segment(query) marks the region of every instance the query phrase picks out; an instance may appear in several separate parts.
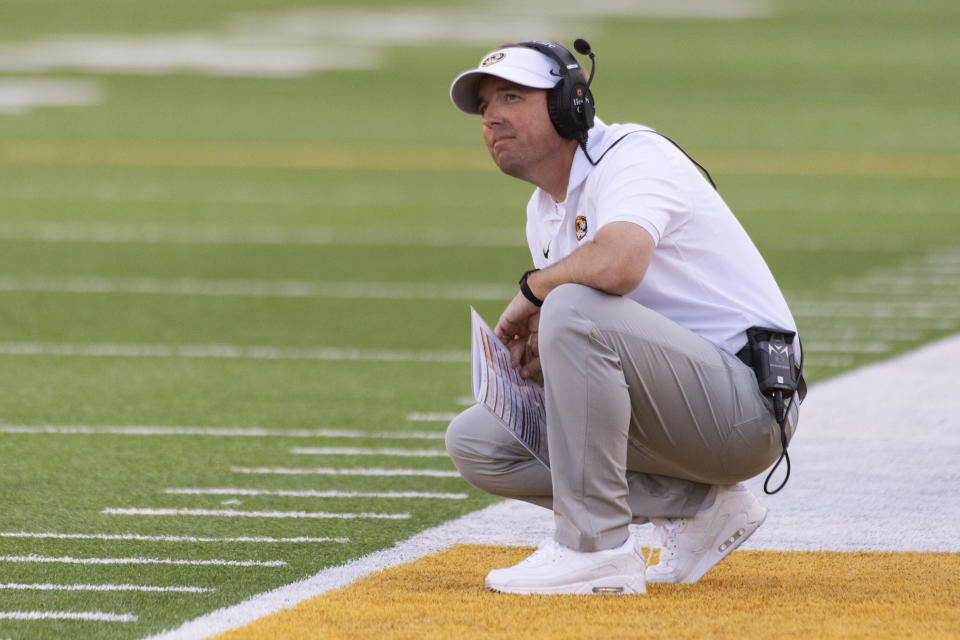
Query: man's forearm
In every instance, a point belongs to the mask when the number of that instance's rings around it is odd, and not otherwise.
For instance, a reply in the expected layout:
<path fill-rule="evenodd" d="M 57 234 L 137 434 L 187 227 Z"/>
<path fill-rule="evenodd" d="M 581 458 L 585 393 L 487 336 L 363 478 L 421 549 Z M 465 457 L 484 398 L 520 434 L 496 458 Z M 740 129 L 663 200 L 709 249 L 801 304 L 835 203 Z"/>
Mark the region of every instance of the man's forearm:
<path fill-rule="evenodd" d="M 601 228 L 592 242 L 586 243 L 557 263 L 529 275 L 526 282 L 531 291 L 539 299 L 544 300 L 554 288 L 566 283 L 575 283 L 591 287 L 610 294 L 623 295 L 630 292 L 638 286 L 645 272 L 654 248 L 653 240 L 645 229 L 628 222 L 616 222 Z"/>

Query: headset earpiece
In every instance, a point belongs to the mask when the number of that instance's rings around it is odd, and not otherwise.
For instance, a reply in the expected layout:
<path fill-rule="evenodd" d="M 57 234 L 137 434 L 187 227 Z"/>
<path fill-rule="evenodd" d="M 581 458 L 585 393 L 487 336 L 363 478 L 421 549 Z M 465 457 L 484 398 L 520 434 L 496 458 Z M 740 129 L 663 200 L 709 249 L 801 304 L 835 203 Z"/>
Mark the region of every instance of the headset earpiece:
<path fill-rule="evenodd" d="M 562 137 L 576 140 L 585 143 L 589 129 L 593 127 L 595 111 L 594 100 L 589 88 L 589 81 L 585 78 L 577 59 L 564 47 L 555 43 L 536 41 L 524 41 L 517 45 L 533 49 L 556 61 L 560 67 L 559 73 L 560 79 L 556 86 L 548 90 L 547 97 L 548 114 L 555 128 Z"/>

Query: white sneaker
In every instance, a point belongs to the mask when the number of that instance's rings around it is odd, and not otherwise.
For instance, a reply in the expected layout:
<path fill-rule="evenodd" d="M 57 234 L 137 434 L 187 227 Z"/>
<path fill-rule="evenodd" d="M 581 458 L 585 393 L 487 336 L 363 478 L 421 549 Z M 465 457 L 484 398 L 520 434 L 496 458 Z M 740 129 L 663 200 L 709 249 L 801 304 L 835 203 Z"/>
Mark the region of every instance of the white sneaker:
<path fill-rule="evenodd" d="M 654 542 L 661 546 L 659 563 L 648 567 L 646 574 L 646 582 L 694 583 L 745 541 L 764 521 L 767 511 L 745 486 L 737 484 L 729 486 L 716 486 L 711 489 L 714 500 L 712 505 L 699 511 L 691 518 L 670 519 L 649 518 L 654 525 Z"/>
<path fill-rule="evenodd" d="M 621 547 L 595 552 L 579 552 L 561 545 L 552 538 L 545 539 L 533 554 L 512 567 L 493 570 L 487 575 L 485 583 L 488 589 L 500 592 L 524 594 L 606 594 L 645 593 L 645 562 L 639 542 L 631 535 Z"/>

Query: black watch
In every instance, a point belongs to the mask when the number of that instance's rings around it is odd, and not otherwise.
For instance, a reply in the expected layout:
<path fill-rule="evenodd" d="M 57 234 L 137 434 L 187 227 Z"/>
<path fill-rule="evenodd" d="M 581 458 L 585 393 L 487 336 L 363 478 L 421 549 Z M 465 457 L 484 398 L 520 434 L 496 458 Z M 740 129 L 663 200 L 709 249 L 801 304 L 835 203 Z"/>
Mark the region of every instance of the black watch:
<path fill-rule="evenodd" d="M 543 300 L 539 299 L 531 290 L 527 282 L 528 276 L 532 273 L 537 271 L 540 269 L 532 269 L 525 272 L 520 279 L 519 282 L 520 291 L 524 296 L 528 300 L 537 307 L 541 307 L 543 303 Z"/>

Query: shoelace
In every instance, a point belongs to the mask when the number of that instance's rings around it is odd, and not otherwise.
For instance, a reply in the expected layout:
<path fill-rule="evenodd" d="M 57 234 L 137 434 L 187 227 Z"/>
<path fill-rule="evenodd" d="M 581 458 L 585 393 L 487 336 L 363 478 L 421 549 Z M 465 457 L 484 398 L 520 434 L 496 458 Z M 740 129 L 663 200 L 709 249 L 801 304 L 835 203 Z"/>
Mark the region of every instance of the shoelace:
<path fill-rule="evenodd" d="M 653 533 L 653 540 L 655 544 L 661 548 L 660 557 L 660 562 L 676 556 L 678 551 L 679 545 L 678 536 L 681 531 L 686 526 L 686 519 L 682 518 L 676 519 L 664 519 L 656 524 Z"/>
<path fill-rule="evenodd" d="M 548 554 L 553 555 L 559 545 L 551 536 L 541 541 L 535 552 L 520 562 L 521 565 L 531 564 L 540 561 L 543 556 Z"/>

